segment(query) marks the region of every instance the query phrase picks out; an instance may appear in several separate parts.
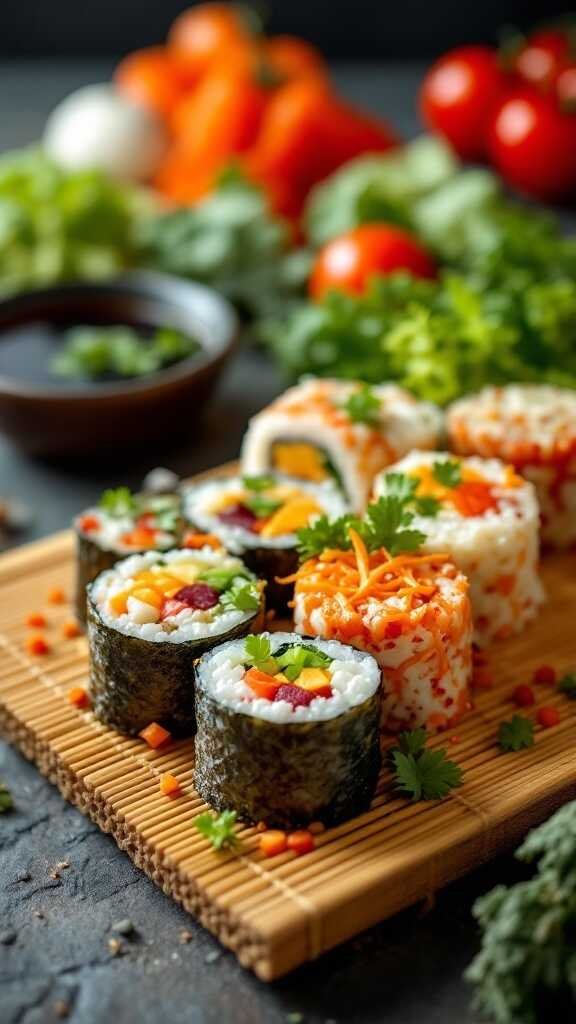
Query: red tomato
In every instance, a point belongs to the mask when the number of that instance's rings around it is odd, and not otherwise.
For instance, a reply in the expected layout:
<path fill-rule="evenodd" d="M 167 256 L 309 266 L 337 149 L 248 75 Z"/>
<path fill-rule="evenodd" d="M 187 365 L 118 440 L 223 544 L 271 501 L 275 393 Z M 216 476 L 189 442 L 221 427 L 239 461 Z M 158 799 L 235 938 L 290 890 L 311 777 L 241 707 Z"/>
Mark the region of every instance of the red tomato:
<path fill-rule="evenodd" d="M 250 44 L 251 33 L 241 11 L 240 5 L 214 2 L 199 4 L 182 12 L 173 23 L 168 36 L 168 46 L 182 67 L 197 78 L 201 77 L 217 59 L 225 59 L 237 51 L 241 51 Z"/>
<path fill-rule="evenodd" d="M 394 226 L 374 223 L 362 225 L 331 240 L 320 250 L 313 267 L 308 289 L 313 298 L 320 299 L 327 291 L 336 290 L 358 295 L 364 292 L 371 278 L 378 275 L 386 275 L 398 270 L 406 270 L 418 277 L 433 278 L 437 272 L 433 260 L 417 239 L 407 232 Z"/>
<path fill-rule="evenodd" d="M 524 89 L 511 93 L 496 106 L 488 130 L 488 149 L 494 165 L 508 182 L 523 192 L 543 200 L 551 201 L 565 198 L 576 190 L 576 115 L 562 112 L 554 102 L 532 90 Z"/>
<path fill-rule="evenodd" d="M 514 69 L 526 82 L 545 90 L 550 89 L 562 68 L 570 58 L 570 42 L 567 33 L 560 29 L 544 29 L 529 36 L 525 44 L 520 50 L 514 62 Z"/>
<path fill-rule="evenodd" d="M 422 117 L 429 128 L 446 138 L 461 158 L 473 160 L 485 156 L 485 130 L 492 108 L 504 88 L 505 78 L 499 66 L 497 51 L 485 46 L 467 46 L 450 51 L 437 61 L 426 74 L 420 93 L 420 106 Z"/>
<path fill-rule="evenodd" d="M 556 95 L 562 109 L 566 111 L 576 112 L 576 64 L 574 63 L 560 71 L 556 81 Z"/>
<path fill-rule="evenodd" d="M 169 115 L 181 96 L 184 88 L 184 83 L 178 68 L 165 47 L 151 47 L 131 53 L 122 60 L 116 69 L 114 75 L 115 82 L 119 90 L 134 101 L 164 117 Z"/>

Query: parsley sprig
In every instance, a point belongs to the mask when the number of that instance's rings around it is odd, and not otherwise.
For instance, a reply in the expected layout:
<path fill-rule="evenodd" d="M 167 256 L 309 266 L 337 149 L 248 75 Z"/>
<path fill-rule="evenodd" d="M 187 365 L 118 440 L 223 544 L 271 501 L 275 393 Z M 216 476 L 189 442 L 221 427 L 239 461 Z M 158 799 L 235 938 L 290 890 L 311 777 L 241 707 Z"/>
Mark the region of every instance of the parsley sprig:
<path fill-rule="evenodd" d="M 376 426 L 380 420 L 380 401 L 372 389 L 368 385 L 364 385 L 359 389 L 351 393 L 347 400 L 344 402 L 343 407 L 351 420 L 355 423 L 361 423 L 371 426 Z"/>
<path fill-rule="evenodd" d="M 261 635 L 250 635 L 245 639 L 244 648 L 245 662 L 272 676 L 281 670 L 290 682 L 294 682 L 299 676 L 304 668 L 327 668 L 331 663 L 331 659 L 321 651 L 307 644 L 297 643 L 282 645 L 273 656 L 269 638 Z"/>
<path fill-rule="evenodd" d="M 194 819 L 194 825 L 203 836 L 210 841 L 215 850 L 219 851 L 229 849 L 235 849 L 239 844 L 239 840 L 234 828 L 237 817 L 237 811 L 224 810 L 218 816 L 206 811 Z"/>
<path fill-rule="evenodd" d="M 455 460 L 435 461 L 432 468 L 432 473 L 436 481 L 448 488 L 452 489 L 458 486 L 462 480 L 461 462 Z"/>
<path fill-rule="evenodd" d="M 531 720 L 519 715 L 514 715 L 512 719 L 501 722 L 498 731 L 498 742 L 503 752 L 516 752 L 534 745 L 534 726 Z"/>
<path fill-rule="evenodd" d="M 236 610 L 245 612 L 257 610 L 260 604 L 260 594 L 257 584 L 255 580 L 248 580 L 236 579 L 229 588 L 222 593 L 220 600 L 222 607 L 225 611 Z"/>
<path fill-rule="evenodd" d="M 398 746 L 390 751 L 390 760 L 395 777 L 396 788 L 411 796 L 413 801 L 443 799 L 452 789 L 460 786 L 462 782 L 462 770 L 458 765 L 447 758 L 446 750 L 431 750 L 426 748 L 427 732 L 421 728 L 416 730 L 401 732 L 398 737 Z"/>
<path fill-rule="evenodd" d="M 244 647 L 244 653 L 245 663 L 253 666 L 261 671 L 271 675 L 275 674 L 278 670 L 278 663 L 272 655 L 270 639 L 268 637 L 260 635 L 249 635 L 245 638 Z"/>

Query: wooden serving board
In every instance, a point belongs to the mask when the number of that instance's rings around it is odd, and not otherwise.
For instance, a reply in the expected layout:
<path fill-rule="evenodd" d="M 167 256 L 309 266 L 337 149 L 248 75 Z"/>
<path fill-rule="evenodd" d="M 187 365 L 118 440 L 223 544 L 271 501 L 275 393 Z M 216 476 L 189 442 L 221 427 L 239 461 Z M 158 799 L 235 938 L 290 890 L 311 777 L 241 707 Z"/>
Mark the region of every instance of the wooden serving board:
<path fill-rule="evenodd" d="M 464 771 L 464 785 L 441 802 L 413 804 L 394 794 L 389 774 L 384 771 L 370 812 L 318 836 L 316 851 L 297 859 L 291 852 L 266 861 L 259 852 L 256 829 L 243 828 L 241 854 L 216 854 L 193 826 L 193 818 L 205 808 L 193 788 L 193 741 L 173 742 L 166 751 L 150 751 L 140 740 L 124 738 L 66 701 L 69 687 L 87 683 L 86 640 L 62 640 L 60 629 L 72 609 L 45 603 L 49 588 L 58 584 L 72 596 L 73 538 L 67 531 L 0 557 L 0 724 L 5 735 L 61 790 L 62 794 L 96 822 L 168 894 L 177 899 L 263 980 L 274 979 L 409 905 L 515 843 L 528 829 L 576 794 L 576 705 L 547 686 L 536 687 L 538 704 L 553 704 L 560 712 L 561 724 L 545 731 L 537 727 L 535 747 L 516 754 L 500 754 L 495 739 L 499 721 L 515 712 L 509 696 L 512 686 L 530 680 L 534 668 L 545 660 L 561 671 L 576 663 L 576 556 L 560 555 L 546 562 L 543 573 L 550 597 L 537 622 L 521 636 L 494 649 L 492 656 L 496 687 L 476 694 L 476 706 L 458 727 L 433 740 L 436 746 L 447 746 Z M 25 617 L 32 611 L 45 611 L 52 652 L 32 659 L 25 651 Z M 172 800 L 159 793 L 159 774 L 172 771 L 182 783 L 183 796 Z"/>

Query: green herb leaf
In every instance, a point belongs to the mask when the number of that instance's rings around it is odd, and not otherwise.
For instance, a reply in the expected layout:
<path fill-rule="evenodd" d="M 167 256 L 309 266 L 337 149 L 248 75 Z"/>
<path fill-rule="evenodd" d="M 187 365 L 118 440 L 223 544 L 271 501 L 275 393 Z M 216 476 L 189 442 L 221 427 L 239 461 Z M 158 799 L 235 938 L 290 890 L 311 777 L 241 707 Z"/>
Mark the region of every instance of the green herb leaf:
<path fill-rule="evenodd" d="M 137 499 L 127 487 L 118 487 L 120 488 L 106 490 L 102 495 L 99 502 L 99 506 L 110 516 L 114 518 L 121 518 L 125 516 L 135 516 L 138 512 L 138 506 Z"/>
<path fill-rule="evenodd" d="M 350 541 L 348 531 L 350 526 L 360 526 L 360 520 L 350 514 L 331 521 L 327 516 L 323 514 L 310 525 L 298 531 L 298 549 L 301 560 L 307 560 L 320 554 L 325 550 L 329 548 L 340 550 L 346 550 L 350 548 Z"/>
<path fill-rule="evenodd" d="M 13 809 L 14 805 L 13 799 L 11 794 L 7 787 L 2 783 L 0 783 L 0 814 L 1 814 Z"/>
<path fill-rule="evenodd" d="M 397 749 L 391 754 L 396 780 L 396 787 L 411 796 L 413 801 L 442 799 L 454 788 L 461 785 L 462 772 L 459 766 L 447 758 L 445 750 L 429 750 L 425 749 L 416 754 L 407 754 Z"/>
<path fill-rule="evenodd" d="M 278 671 L 278 661 L 272 656 L 270 640 L 266 637 L 258 635 L 248 635 L 245 640 L 244 648 L 245 664 L 251 665 L 268 674 L 273 675 Z"/>
<path fill-rule="evenodd" d="M 242 483 L 243 487 L 250 491 L 259 492 L 275 487 L 277 483 L 277 481 L 275 477 L 271 475 L 260 475 L 256 476 L 242 476 Z"/>
<path fill-rule="evenodd" d="M 417 478 L 401 473 L 391 472 L 385 474 L 383 479 L 385 490 L 384 497 L 393 497 L 404 503 L 408 502 L 413 498 L 419 482 Z"/>
<path fill-rule="evenodd" d="M 399 733 L 397 739 L 398 748 L 404 755 L 418 755 L 425 747 L 428 737 L 426 730 L 423 728 L 416 729 Z"/>
<path fill-rule="evenodd" d="M 432 496 L 423 496 L 414 498 L 414 508 L 418 514 L 424 517 L 435 517 L 438 513 L 441 507 L 440 501 Z"/>
<path fill-rule="evenodd" d="M 576 672 L 570 672 L 563 676 L 558 683 L 558 687 L 559 691 L 572 700 L 576 700 Z"/>
<path fill-rule="evenodd" d="M 294 682 L 299 676 L 304 668 L 311 667 L 326 668 L 331 664 L 331 660 L 326 654 L 312 647 L 302 644 L 295 644 L 281 654 L 276 656 L 276 661 L 279 669 L 281 669 L 286 677 L 290 682 Z"/>
<path fill-rule="evenodd" d="M 236 583 L 221 595 L 220 602 L 224 610 L 238 610 L 243 612 L 256 611 L 260 605 L 260 594 L 255 580 L 243 583 Z"/>
<path fill-rule="evenodd" d="M 144 338 L 133 328 L 126 326 L 83 326 L 68 330 L 63 346 L 51 361 L 51 370 L 58 376 L 81 379 L 95 379 L 105 377 L 133 378 L 148 375 L 191 356 L 200 349 L 199 343 L 194 339 L 173 328 L 161 328 L 155 331 L 150 338 Z"/>
<path fill-rule="evenodd" d="M 502 751 L 507 752 L 516 752 L 522 749 L 530 747 L 534 744 L 534 726 L 531 720 L 527 719 L 522 716 L 514 715 L 511 720 L 501 722 L 498 731 L 498 742 Z"/>
<path fill-rule="evenodd" d="M 238 846 L 239 841 L 234 828 L 237 816 L 235 811 L 226 810 L 217 815 L 206 812 L 194 818 L 194 825 L 203 836 L 211 842 L 215 850 L 233 849 Z"/>
<path fill-rule="evenodd" d="M 271 515 L 281 506 L 282 502 L 277 500 L 268 498 L 263 495 L 255 494 L 243 500 L 243 504 L 247 507 L 259 518 L 263 518 Z"/>
<path fill-rule="evenodd" d="M 383 547 L 392 555 L 418 550 L 426 538 L 422 532 L 412 529 L 407 529 L 413 522 L 413 514 L 406 509 L 406 502 L 396 497 L 381 497 L 378 501 L 368 506 L 365 519 L 360 528 L 361 535 L 370 550 L 376 550 Z"/>
<path fill-rule="evenodd" d="M 214 568 L 206 570 L 199 574 L 198 579 L 206 583 L 218 591 L 225 591 L 232 587 L 233 583 L 241 577 L 249 577 L 248 570 L 236 568 L 232 569 Z"/>
<path fill-rule="evenodd" d="M 442 462 L 438 461 L 433 464 L 432 472 L 435 479 L 444 486 L 452 489 L 458 486 L 461 482 L 461 464 L 457 461 L 446 460 Z"/>
<path fill-rule="evenodd" d="M 380 421 L 380 400 L 369 386 L 365 385 L 358 390 L 353 392 L 345 402 L 343 407 L 352 421 L 356 423 L 362 423 L 371 426 L 376 426 Z"/>

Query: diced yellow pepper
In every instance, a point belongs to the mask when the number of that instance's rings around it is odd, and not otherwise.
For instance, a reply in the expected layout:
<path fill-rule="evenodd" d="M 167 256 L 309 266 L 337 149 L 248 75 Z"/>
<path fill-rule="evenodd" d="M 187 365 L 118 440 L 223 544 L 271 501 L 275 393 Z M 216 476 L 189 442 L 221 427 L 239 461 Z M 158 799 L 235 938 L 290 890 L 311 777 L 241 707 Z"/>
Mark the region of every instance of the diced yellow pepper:
<path fill-rule="evenodd" d="M 123 615 L 127 610 L 127 602 L 128 598 L 131 594 L 130 590 L 118 592 L 118 593 L 110 597 L 109 602 L 110 609 L 117 615 Z"/>
<path fill-rule="evenodd" d="M 161 608 L 162 602 L 162 595 L 157 591 L 149 587 L 143 587 L 141 588 L 135 588 L 132 592 L 132 596 L 136 599 L 157 609 Z"/>
<path fill-rule="evenodd" d="M 312 445 L 298 442 L 294 443 L 285 442 L 274 444 L 273 449 L 273 460 L 275 469 L 288 475 L 302 478 L 311 481 L 320 482 L 326 479 L 329 475 L 325 465 L 322 453 Z"/>
<path fill-rule="evenodd" d="M 274 513 L 261 529 L 261 536 L 270 538 L 293 533 L 307 525 L 312 517 L 321 513 L 321 509 L 317 502 L 307 496 L 300 496 L 288 501 Z"/>

